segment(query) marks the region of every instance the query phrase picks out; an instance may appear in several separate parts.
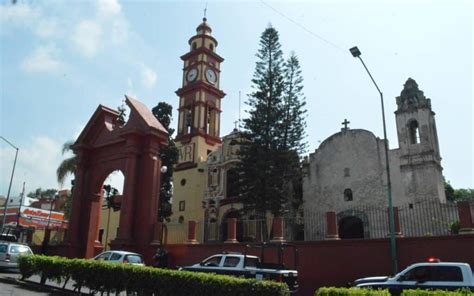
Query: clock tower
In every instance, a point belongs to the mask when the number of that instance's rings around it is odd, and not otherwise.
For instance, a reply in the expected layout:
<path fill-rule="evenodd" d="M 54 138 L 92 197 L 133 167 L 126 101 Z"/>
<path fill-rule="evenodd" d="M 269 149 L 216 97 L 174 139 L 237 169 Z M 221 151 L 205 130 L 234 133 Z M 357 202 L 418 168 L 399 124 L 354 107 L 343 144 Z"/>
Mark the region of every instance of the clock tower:
<path fill-rule="evenodd" d="M 175 92 L 179 96 L 178 121 L 177 135 L 175 139 L 179 154 L 179 159 L 174 172 L 174 192 L 172 209 L 173 213 L 171 219 L 175 222 L 181 222 L 185 224 L 189 221 L 202 221 L 203 217 L 202 202 L 207 179 L 205 174 L 207 155 L 221 146 L 220 131 L 221 100 L 226 95 L 220 88 L 220 64 L 225 60 L 216 53 L 217 41 L 211 34 L 212 30 L 207 22 L 207 18 L 203 18 L 203 22 L 196 28 L 196 34 L 189 39 L 189 52 L 180 57 L 184 61 L 183 70 L 182 87 Z"/>

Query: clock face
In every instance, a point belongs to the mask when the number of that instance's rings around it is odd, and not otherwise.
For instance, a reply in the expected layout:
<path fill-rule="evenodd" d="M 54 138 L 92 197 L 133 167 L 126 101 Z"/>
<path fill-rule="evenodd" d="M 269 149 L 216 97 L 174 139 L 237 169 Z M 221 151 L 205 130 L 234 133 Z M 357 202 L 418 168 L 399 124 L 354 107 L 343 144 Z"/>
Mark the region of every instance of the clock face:
<path fill-rule="evenodd" d="M 189 82 L 194 81 L 197 77 L 198 72 L 196 68 L 192 68 L 194 69 L 189 70 L 186 76 L 186 78 Z"/>
<path fill-rule="evenodd" d="M 214 84 L 217 80 L 217 77 L 215 72 L 211 69 L 207 69 L 205 73 L 206 74 L 206 78 L 209 82 Z"/>

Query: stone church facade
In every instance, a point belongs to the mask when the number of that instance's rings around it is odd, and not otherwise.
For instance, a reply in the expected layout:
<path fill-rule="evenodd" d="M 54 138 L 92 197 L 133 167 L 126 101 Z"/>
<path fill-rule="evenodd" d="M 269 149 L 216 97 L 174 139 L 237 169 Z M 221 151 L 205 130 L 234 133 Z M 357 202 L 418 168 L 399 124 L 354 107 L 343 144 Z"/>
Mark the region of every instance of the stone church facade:
<path fill-rule="evenodd" d="M 388 207 L 385 147 L 387 143 L 369 131 L 361 129 L 349 129 L 346 122 L 346 127 L 322 142 L 318 148 L 306 158 L 304 164 L 305 176 L 303 182 L 303 195 L 305 211 L 305 240 L 313 240 L 324 239 L 325 231 L 324 222 L 315 221 L 315 215 L 331 211 L 336 212 L 340 235 L 350 238 L 369 238 L 384 237 L 388 232 L 388 223 L 385 209 Z M 434 215 L 429 205 L 446 203 L 440 153 L 435 121 L 430 99 L 426 98 L 414 80 L 409 77 L 397 101 L 397 108 L 395 115 L 399 148 L 389 150 L 390 171 L 393 205 L 397 207 L 408 205 L 412 208 L 416 205 L 422 205 L 426 211 L 425 215 Z M 377 215 L 369 213 L 375 209 L 382 209 L 382 213 Z M 407 219 L 415 219 L 414 215 L 408 215 Z M 413 221 L 406 224 L 417 222 Z"/>

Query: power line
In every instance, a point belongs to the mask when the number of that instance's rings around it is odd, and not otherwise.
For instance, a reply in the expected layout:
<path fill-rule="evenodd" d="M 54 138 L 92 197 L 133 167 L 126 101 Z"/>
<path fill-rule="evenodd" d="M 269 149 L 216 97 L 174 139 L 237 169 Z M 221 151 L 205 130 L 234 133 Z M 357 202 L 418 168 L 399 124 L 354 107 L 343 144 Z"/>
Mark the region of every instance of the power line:
<path fill-rule="evenodd" d="M 260 0 L 261 3 L 292 23 L 299 27 L 303 30 L 307 32 L 309 34 L 339 50 L 343 52 L 345 54 L 346 52 L 347 51 L 334 43 L 319 35 L 310 30 L 298 22 L 287 16 L 286 15 L 262 0 Z"/>

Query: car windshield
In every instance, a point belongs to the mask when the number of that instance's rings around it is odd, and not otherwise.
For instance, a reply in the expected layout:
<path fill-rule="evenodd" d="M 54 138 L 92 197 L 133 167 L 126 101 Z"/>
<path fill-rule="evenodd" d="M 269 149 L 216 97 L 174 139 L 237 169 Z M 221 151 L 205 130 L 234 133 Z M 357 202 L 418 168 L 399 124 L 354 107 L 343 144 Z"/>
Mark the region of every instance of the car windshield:
<path fill-rule="evenodd" d="M 24 246 L 12 245 L 10 249 L 10 253 L 14 254 L 21 253 L 31 253 L 31 252 L 29 248 L 30 247 Z"/>

